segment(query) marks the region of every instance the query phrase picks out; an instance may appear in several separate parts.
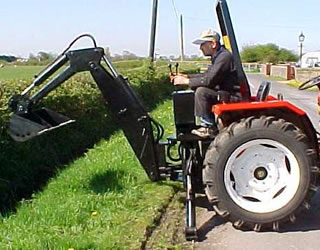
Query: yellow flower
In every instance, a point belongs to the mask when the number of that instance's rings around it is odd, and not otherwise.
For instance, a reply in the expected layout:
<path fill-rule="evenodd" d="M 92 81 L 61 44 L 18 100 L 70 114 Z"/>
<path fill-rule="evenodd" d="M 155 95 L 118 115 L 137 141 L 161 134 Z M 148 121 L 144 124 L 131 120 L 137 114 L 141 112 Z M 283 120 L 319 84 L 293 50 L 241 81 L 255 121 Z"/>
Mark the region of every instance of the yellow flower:
<path fill-rule="evenodd" d="M 95 211 L 93 212 L 92 212 L 91 216 L 97 216 L 99 214 L 97 213 L 99 212 Z"/>

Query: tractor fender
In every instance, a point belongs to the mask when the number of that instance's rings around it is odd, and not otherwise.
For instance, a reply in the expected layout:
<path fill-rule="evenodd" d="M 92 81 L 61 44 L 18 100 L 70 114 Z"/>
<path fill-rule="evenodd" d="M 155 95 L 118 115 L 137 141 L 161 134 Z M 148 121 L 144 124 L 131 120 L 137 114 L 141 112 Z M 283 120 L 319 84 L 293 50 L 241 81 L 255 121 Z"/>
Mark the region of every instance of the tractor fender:
<path fill-rule="evenodd" d="M 252 116 L 256 117 L 267 116 L 273 116 L 279 119 L 283 119 L 294 124 L 306 134 L 311 142 L 314 149 L 316 150 L 318 159 L 319 159 L 319 151 L 318 142 L 315 129 L 310 120 L 307 114 L 302 110 L 296 106 L 289 102 L 277 99 L 271 96 L 268 96 L 267 100 L 259 102 L 255 101 L 248 102 L 230 103 L 217 104 L 212 107 L 212 112 L 216 115 L 218 122 L 220 126 L 225 127 L 229 126 L 232 122 L 239 121 L 244 118 Z"/>

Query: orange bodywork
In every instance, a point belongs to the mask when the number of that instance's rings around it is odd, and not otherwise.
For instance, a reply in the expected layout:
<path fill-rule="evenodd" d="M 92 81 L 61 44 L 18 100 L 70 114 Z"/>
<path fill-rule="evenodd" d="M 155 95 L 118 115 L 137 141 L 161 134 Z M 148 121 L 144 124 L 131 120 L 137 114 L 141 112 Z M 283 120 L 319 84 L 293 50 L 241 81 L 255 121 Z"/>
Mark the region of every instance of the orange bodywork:
<path fill-rule="evenodd" d="M 267 100 L 265 101 L 259 102 L 255 101 L 255 96 L 252 96 L 250 101 L 249 102 L 229 103 L 218 104 L 213 106 L 212 108 L 212 112 L 216 114 L 217 116 L 221 116 L 223 113 L 235 111 L 251 110 L 255 110 L 273 108 L 286 108 L 292 111 L 298 115 L 303 116 L 307 114 L 302 110 L 290 103 L 286 101 L 279 100 L 272 96 L 268 96 Z"/>

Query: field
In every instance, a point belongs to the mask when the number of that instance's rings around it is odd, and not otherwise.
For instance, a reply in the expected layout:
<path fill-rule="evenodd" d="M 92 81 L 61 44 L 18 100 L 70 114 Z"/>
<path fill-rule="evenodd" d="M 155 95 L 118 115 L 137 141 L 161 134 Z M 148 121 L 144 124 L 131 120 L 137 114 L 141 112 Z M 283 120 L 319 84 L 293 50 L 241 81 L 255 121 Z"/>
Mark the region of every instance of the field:
<path fill-rule="evenodd" d="M 5 92 L 2 98 L 0 124 L 1 128 L 0 147 L 0 200 L 1 204 L 0 237 L 0 249 L 137 249 L 142 246 L 157 223 L 161 214 L 177 191 L 182 188 L 179 184 L 170 182 L 153 183 L 149 181 L 124 136 L 110 116 L 110 112 L 105 107 L 99 91 L 88 74 L 80 74 L 69 80 L 46 97 L 40 104 L 63 113 L 77 120 L 74 124 L 57 130 L 24 143 L 13 142 L 6 133 L 6 128 L 10 114 L 5 105 L 12 93 L 19 92 L 29 84 L 36 69 L 33 67 L 20 69 L 6 67 L 1 69 L 19 76 L 19 78 L 10 77 L 10 73 L 3 74 L 0 70 L 1 79 L 0 83 Z M 134 68 L 118 65 L 120 71 L 131 80 L 132 85 L 156 120 L 163 124 L 168 134 L 173 133 L 172 105 L 169 97 L 173 88 L 168 82 L 167 63 L 153 69 L 145 62 L 140 62 Z M 194 65 L 183 65 L 184 70 L 195 70 Z"/>
<path fill-rule="evenodd" d="M 42 66 L 6 66 L 2 68 L 0 68 L 0 80 L 10 80 L 17 79 L 15 80 L 22 79 L 31 79 L 44 67 Z"/>

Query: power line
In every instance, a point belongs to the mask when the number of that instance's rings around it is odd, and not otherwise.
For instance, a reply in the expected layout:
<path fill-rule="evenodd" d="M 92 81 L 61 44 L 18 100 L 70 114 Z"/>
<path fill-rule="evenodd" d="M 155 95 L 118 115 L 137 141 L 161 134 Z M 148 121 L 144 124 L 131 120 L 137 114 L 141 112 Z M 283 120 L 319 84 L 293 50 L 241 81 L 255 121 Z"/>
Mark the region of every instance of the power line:
<path fill-rule="evenodd" d="M 177 9 L 176 11 L 176 7 L 174 1 L 175 0 L 172 0 L 172 3 L 175 15 L 177 20 L 179 19 Z"/>
<path fill-rule="evenodd" d="M 183 27 L 182 14 L 180 14 L 180 39 L 181 55 L 181 61 L 185 60 L 184 59 L 184 54 L 183 37 Z M 179 21 L 178 13 L 176 8 L 174 0 L 171 1 L 173 6 L 174 11 L 177 21 Z"/>

